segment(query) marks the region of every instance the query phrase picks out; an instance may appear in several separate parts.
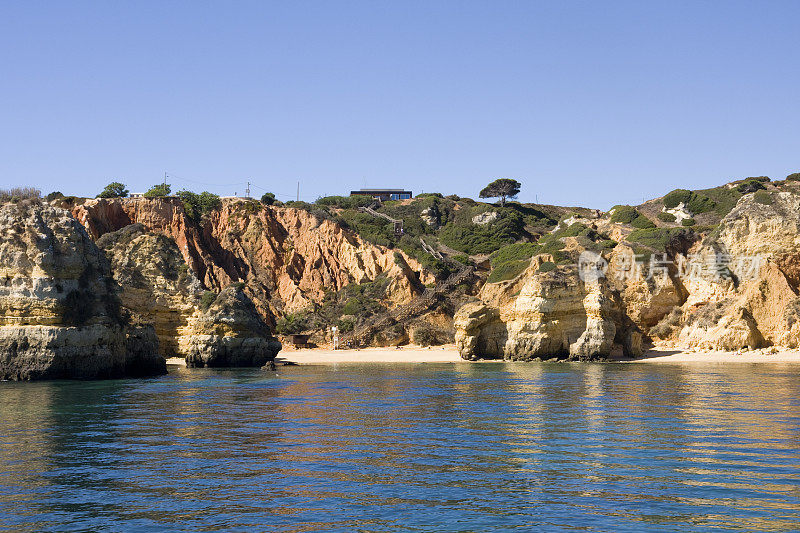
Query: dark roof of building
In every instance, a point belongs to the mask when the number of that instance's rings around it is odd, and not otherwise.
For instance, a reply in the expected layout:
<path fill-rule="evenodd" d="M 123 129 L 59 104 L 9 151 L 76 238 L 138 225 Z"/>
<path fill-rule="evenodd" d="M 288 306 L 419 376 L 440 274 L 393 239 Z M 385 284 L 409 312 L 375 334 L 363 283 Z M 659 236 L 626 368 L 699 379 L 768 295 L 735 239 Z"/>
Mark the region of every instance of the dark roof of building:
<path fill-rule="evenodd" d="M 351 191 L 351 194 L 366 193 L 410 193 L 411 191 L 403 189 L 389 189 L 369 188 L 367 189 L 363 188 L 355 191 Z"/>

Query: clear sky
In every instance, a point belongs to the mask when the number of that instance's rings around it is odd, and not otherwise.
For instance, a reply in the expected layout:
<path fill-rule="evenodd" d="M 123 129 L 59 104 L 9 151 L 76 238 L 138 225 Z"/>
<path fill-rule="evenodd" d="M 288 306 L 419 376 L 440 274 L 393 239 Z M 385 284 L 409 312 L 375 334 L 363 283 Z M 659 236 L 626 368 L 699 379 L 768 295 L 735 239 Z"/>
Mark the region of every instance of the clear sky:
<path fill-rule="evenodd" d="M 284 200 L 293 198 L 299 180 L 304 201 L 361 187 L 400 187 L 474 197 L 492 178 L 513 177 L 524 183 L 520 200 L 606 208 L 617 203 L 637 203 L 676 188 L 700 188 L 755 174 L 779 179 L 800 170 L 800 2 L 668 1 L 599 2 L 527 1 L 202 2 L 196 1 L 66 2 L 24 0 L 0 2 L 0 187 L 26 185 L 78 195 L 96 195 L 108 181 L 121 180 L 133 191 L 143 191 L 168 173 L 173 187 L 241 195 L 249 177 L 256 197 L 268 189 Z"/>

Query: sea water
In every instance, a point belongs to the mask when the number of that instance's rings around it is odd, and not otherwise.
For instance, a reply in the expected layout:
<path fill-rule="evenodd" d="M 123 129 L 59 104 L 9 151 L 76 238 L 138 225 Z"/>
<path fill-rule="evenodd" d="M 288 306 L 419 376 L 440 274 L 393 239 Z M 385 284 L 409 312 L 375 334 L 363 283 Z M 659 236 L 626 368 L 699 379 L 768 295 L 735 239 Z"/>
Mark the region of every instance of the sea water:
<path fill-rule="evenodd" d="M 731 364 L 654 365 L 650 364 L 465 363 L 443 364 L 279 367 L 278 371 L 171 369 L 169 375 L 156 379 L 77 382 L 0 383 L 0 528 L 23 531 L 389 531 L 800 531 L 800 366 Z"/>

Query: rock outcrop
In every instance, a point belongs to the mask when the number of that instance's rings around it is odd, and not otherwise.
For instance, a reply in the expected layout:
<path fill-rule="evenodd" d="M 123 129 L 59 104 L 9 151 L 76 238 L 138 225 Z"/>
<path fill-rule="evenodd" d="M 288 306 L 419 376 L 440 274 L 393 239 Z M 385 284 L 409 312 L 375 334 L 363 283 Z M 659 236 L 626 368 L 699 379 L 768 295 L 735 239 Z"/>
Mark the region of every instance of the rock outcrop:
<path fill-rule="evenodd" d="M 104 234 L 96 243 L 105 251 L 111 262 L 114 279 L 122 289 L 120 295 L 122 303 L 141 323 L 152 324 L 158 337 L 161 353 L 166 357 L 185 357 L 188 366 L 260 366 L 273 359 L 281 347 L 238 284 L 230 285 L 218 295 L 212 291 L 205 291 L 191 268 L 185 263 L 177 245 L 170 237 L 146 231 L 143 225 L 136 223 L 117 231 Z"/>
<path fill-rule="evenodd" d="M 274 317 L 311 308 L 322 301 L 326 291 L 337 291 L 349 284 L 372 281 L 385 272 L 392 281 L 387 292 L 395 306 L 407 303 L 420 293 L 423 285 L 433 283 L 435 278 L 412 258 L 404 256 L 407 267 L 398 265 L 394 258 L 395 251 L 368 243 L 334 222 L 317 217 L 302 209 L 273 207 L 247 200 L 224 200 L 221 208 L 199 223 L 188 218 L 179 199 L 171 198 L 159 199 L 131 198 L 89 200 L 73 208 L 73 213 L 95 239 L 133 223 L 140 223 L 149 231 L 168 236 L 176 242 L 182 256 L 205 288 L 218 291 L 235 282 L 244 282 L 245 292 L 252 300 L 261 316 L 269 323 L 274 323 Z"/>
<path fill-rule="evenodd" d="M 108 262 L 84 229 L 67 211 L 34 201 L 24 201 L 18 204 L 6 204 L 0 207 L 0 378 L 17 380 L 63 378 L 88 379 L 162 374 L 166 372 L 165 361 L 157 352 L 157 340 L 152 327 L 126 324 L 115 290 Z"/>
<path fill-rule="evenodd" d="M 489 357 L 511 360 L 525 360 L 556 357 L 572 360 L 591 360 L 605 357 L 611 353 L 615 340 L 631 333 L 622 329 L 630 328 L 620 320 L 620 303 L 604 279 L 580 280 L 575 267 L 565 267 L 544 272 L 540 270 L 540 264 L 535 257 L 529 268 L 515 279 L 501 284 L 488 284 L 481 294 L 483 301 L 470 303 L 462 307 L 455 315 L 456 345 L 463 358 L 472 359 Z M 632 346 L 629 340 L 626 350 Z"/>
<path fill-rule="evenodd" d="M 457 346 L 464 358 L 495 357 L 522 359 L 553 356 L 572 359 L 588 359 L 616 354 L 636 355 L 641 352 L 643 337 L 666 347 L 728 351 L 760 348 L 773 345 L 794 349 L 800 346 L 800 196 L 790 192 L 744 194 L 737 204 L 702 241 L 687 241 L 638 263 L 632 246 L 623 241 L 628 234 L 615 234 L 622 241 L 600 258 L 608 272 L 598 279 L 582 280 L 574 266 L 563 265 L 543 273 L 538 266 L 550 258 L 535 255 L 529 268 L 512 280 L 484 285 L 479 300 L 462 307 L 455 316 Z M 583 251 L 575 242 L 566 242 L 566 247 L 573 255 Z"/>

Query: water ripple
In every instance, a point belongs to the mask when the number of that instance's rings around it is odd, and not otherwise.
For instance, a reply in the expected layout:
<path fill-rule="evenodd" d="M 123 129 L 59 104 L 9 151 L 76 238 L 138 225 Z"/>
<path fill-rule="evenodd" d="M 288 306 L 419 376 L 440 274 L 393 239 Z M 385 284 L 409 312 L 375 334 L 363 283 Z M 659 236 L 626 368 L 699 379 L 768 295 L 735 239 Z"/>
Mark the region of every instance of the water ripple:
<path fill-rule="evenodd" d="M 315 531 L 718 531 L 800 531 L 800 396 L 795 365 L 680 366 L 532 364 L 458 365 L 291 367 L 278 372 L 181 370 L 151 381 L 0 383 L 0 530 L 31 531 L 203 530 L 304 532 Z"/>

